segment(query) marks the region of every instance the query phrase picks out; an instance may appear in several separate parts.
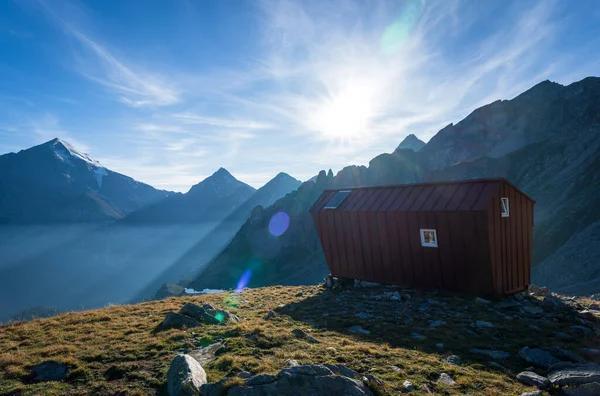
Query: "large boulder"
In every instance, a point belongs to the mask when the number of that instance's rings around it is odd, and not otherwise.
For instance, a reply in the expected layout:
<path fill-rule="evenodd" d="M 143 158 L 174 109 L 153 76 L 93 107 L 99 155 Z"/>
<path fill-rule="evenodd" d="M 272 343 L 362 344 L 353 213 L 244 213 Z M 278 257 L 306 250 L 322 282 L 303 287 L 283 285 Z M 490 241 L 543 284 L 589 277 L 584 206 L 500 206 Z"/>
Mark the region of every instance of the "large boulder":
<path fill-rule="evenodd" d="M 226 395 L 231 396 L 251 396 L 278 395 L 301 396 L 308 395 L 317 396 L 321 395 L 358 396 L 369 396 L 373 394 L 362 381 L 348 376 L 356 377 L 358 374 L 352 370 L 340 365 L 304 365 L 290 367 L 282 370 L 276 375 L 263 374 L 254 376 L 245 380 L 243 385 L 228 387 L 229 378 L 213 384 L 203 385 L 200 390 L 200 396 Z"/>
<path fill-rule="evenodd" d="M 188 355 L 178 354 L 173 360 L 167 374 L 167 388 L 169 396 L 194 396 L 198 395 L 201 386 L 207 383 L 206 373 L 200 364 L 195 359 Z"/>
<path fill-rule="evenodd" d="M 549 381 L 548 379 L 537 374 L 529 371 L 525 371 L 520 373 L 516 376 L 517 380 L 526 385 L 539 387 L 537 388 L 541 389 L 546 389 L 549 385 Z"/>
<path fill-rule="evenodd" d="M 58 381 L 62 380 L 67 376 L 68 372 L 68 368 L 64 364 L 51 360 L 45 361 L 33 367 L 32 366 L 33 381 Z"/>
<path fill-rule="evenodd" d="M 576 386 L 596 382 L 600 382 L 600 365 L 593 363 L 569 367 L 554 371 L 548 375 L 548 379 L 553 386 Z"/>
<path fill-rule="evenodd" d="M 558 359 L 549 352 L 536 348 L 523 347 L 519 352 L 519 356 L 529 363 L 542 368 L 546 369 L 550 366 L 554 364 L 562 362 L 560 359 Z"/>
<path fill-rule="evenodd" d="M 192 318 L 178 313 L 172 312 L 168 312 L 165 317 L 165 318 L 159 327 L 164 330 L 166 329 L 187 327 L 188 328 L 200 326 L 200 323 L 196 320 Z"/>
<path fill-rule="evenodd" d="M 191 303 L 187 303 L 180 309 L 179 313 L 192 318 L 201 323 L 216 324 L 224 323 L 230 320 L 237 322 L 240 320 L 236 316 L 224 310 L 220 310 L 213 308 L 210 304 L 205 304 L 201 306 Z"/>

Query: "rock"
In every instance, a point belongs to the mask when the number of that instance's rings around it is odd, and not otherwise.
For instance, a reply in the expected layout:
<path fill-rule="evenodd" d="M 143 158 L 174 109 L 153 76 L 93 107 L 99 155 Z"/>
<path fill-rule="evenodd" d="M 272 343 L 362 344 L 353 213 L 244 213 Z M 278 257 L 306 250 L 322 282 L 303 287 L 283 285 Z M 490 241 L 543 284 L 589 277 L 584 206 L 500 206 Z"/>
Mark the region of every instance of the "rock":
<path fill-rule="evenodd" d="M 510 355 L 508 352 L 497 350 L 486 350 L 482 349 L 472 348 L 469 352 L 476 354 L 480 354 L 485 355 L 497 360 L 504 360 L 510 357 Z"/>
<path fill-rule="evenodd" d="M 488 300 L 478 297 L 477 296 L 474 300 L 475 302 L 483 304 L 489 304 L 492 303 Z"/>
<path fill-rule="evenodd" d="M 519 352 L 519 356 L 529 363 L 542 368 L 547 369 L 551 365 L 562 361 L 555 357 L 549 352 L 536 348 L 523 347 Z"/>
<path fill-rule="evenodd" d="M 520 373 L 516 376 L 517 380 L 526 385 L 531 386 L 535 386 L 540 389 L 544 389 L 548 387 L 550 383 L 548 379 L 537 374 L 529 371 L 525 371 Z"/>
<path fill-rule="evenodd" d="M 600 382 L 600 365 L 593 363 L 577 366 L 561 369 L 552 372 L 547 376 L 552 386 L 576 386 L 589 383 Z"/>
<path fill-rule="evenodd" d="M 186 327 L 188 328 L 200 326 L 200 323 L 196 320 L 178 313 L 172 312 L 168 312 L 165 317 L 164 321 L 158 326 L 162 329 L 181 328 Z"/>
<path fill-rule="evenodd" d="M 356 279 L 355 278 L 354 285 L 356 287 L 373 287 L 380 286 L 380 284 L 378 283 L 373 282 L 363 281 Z"/>
<path fill-rule="evenodd" d="M 592 311 L 600 311 L 600 304 L 598 303 L 593 303 L 588 306 L 587 310 Z"/>
<path fill-rule="evenodd" d="M 264 320 L 268 320 L 274 318 L 276 315 L 274 311 L 273 310 L 269 310 L 263 317 Z"/>
<path fill-rule="evenodd" d="M 585 363 L 586 361 L 584 358 L 577 354 L 571 351 L 562 348 L 558 346 L 552 346 L 554 347 L 550 348 L 549 352 L 556 357 L 563 360 L 567 360 L 576 363 Z"/>
<path fill-rule="evenodd" d="M 384 381 L 379 378 L 376 376 L 369 374 L 365 374 L 362 378 L 363 383 L 368 386 L 370 383 L 374 383 L 379 386 L 381 387 L 384 385 Z"/>
<path fill-rule="evenodd" d="M 237 374 L 237 377 L 245 379 L 251 377 L 252 377 L 252 373 L 251 373 L 247 371 L 242 371 Z"/>
<path fill-rule="evenodd" d="M 572 362 L 559 362 L 561 363 L 556 363 L 552 365 L 549 366 L 547 370 L 549 372 L 551 372 L 565 368 L 578 366 L 579 365 Z M 533 367 L 531 370 L 527 370 L 530 371 L 534 370 L 533 369 Z"/>
<path fill-rule="evenodd" d="M 338 364 L 339 365 L 331 364 L 322 364 L 326 367 L 334 373 L 334 374 L 338 375 L 342 375 L 351 378 L 356 378 L 360 375 L 357 372 L 342 365 Z"/>
<path fill-rule="evenodd" d="M 571 335 L 568 334 L 564 332 L 558 331 L 557 331 L 553 334 L 559 338 L 566 339 L 570 339 L 572 338 Z"/>
<path fill-rule="evenodd" d="M 430 328 L 434 328 L 447 324 L 445 321 L 438 320 L 431 322 L 429 325 Z"/>
<path fill-rule="evenodd" d="M 592 334 L 593 330 L 585 326 L 575 325 L 576 326 L 571 326 L 571 328 L 582 333 L 586 336 L 588 336 Z"/>
<path fill-rule="evenodd" d="M 218 342 L 205 347 L 197 348 L 196 350 L 189 352 L 189 355 L 195 359 L 200 365 L 205 365 L 215 360 L 215 359 L 219 352 L 220 352 L 226 349 L 223 343 Z"/>
<path fill-rule="evenodd" d="M 299 366 L 299 364 L 296 360 L 292 359 L 288 359 L 287 361 L 286 359 L 286 365 L 289 367 Z"/>
<path fill-rule="evenodd" d="M 534 324 L 529 324 L 528 327 L 534 330 L 538 331 L 542 331 L 542 329 L 538 326 Z"/>
<path fill-rule="evenodd" d="M 582 352 L 594 355 L 600 354 L 600 350 L 599 349 L 589 348 L 580 348 L 580 349 Z"/>
<path fill-rule="evenodd" d="M 505 373 L 506 374 L 510 374 L 510 370 L 494 361 L 489 361 L 488 363 L 490 367 L 492 367 Z"/>
<path fill-rule="evenodd" d="M 276 376 L 270 375 L 259 375 L 246 379 L 243 385 L 235 386 L 228 386 L 226 391 L 227 380 L 213 384 L 203 385 L 200 392 L 201 396 L 208 396 L 224 394 L 231 396 L 288 395 L 292 396 L 311 395 L 337 395 L 369 396 L 373 394 L 364 383 L 360 381 L 341 374 L 336 374 L 323 365 L 304 365 L 281 370 Z M 344 367 L 338 370 L 339 373 L 345 372 L 354 373 L 354 371 Z M 337 368 L 340 366 L 331 365 Z"/>
<path fill-rule="evenodd" d="M 479 329 L 487 329 L 496 327 L 492 324 L 492 323 L 484 321 L 477 320 L 477 321 L 473 323 L 473 326 Z"/>
<path fill-rule="evenodd" d="M 252 386 L 263 385 L 271 383 L 275 381 L 277 377 L 273 375 L 267 374 L 261 374 L 259 375 L 253 376 L 249 378 L 245 381 L 245 385 L 248 386 Z"/>
<path fill-rule="evenodd" d="M 401 371 L 402 370 L 398 367 L 393 365 L 389 367 L 391 368 L 390 369 L 395 372 Z"/>
<path fill-rule="evenodd" d="M 200 364 L 189 355 L 179 354 L 173 360 L 167 374 L 167 388 L 169 396 L 193 396 L 197 395 L 202 385 L 207 383 L 206 373 Z"/>
<path fill-rule="evenodd" d="M 68 372 L 67 366 L 61 363 L 52 360 L 48 360 L 41 363 L 32 367 L 33 381 L 58 381 L 63 380 L 67 376 Z"/>
<path fill-rule="evenodd" d="M 369 335 L 372 333 L 370 331 L 363 328 L 360 326 L 356 325 L 348 328 L 348 332 L 356 334 L 360 334 Z"/>
<path fill-rule="evenodd" d="M 596 396 L 600 395 L 600 382 L 593 382 L 574 387 L 569 387 L 563 388 L 564 394 L 568 396 Z"/>
<path fill-rule="evenodd" d="M 523 305 L 519 302 L 513 299 L 504 299 L 497 304 L 498 307 L 502 309 L 511 310 L 517 308 L 521 308 L 522 306 Z"/>
<path fill-rule="evenodd" d="M 406 392 L 410 392 L 415 390 L 415 388 L 411 381 L 405 380 L 403 383 L 403 387 Z"/>
<path fill-rule="evenodd" d="M 356 314 L 353 316 L 363 319 L 370 319 L 374 317 L 374 315 L 363 312 L 361 312 Z"/>
<path fill-rule="evenodd" d="M 410 335 L 411 338 L 421 341 L 426 339 L 426 337 L 418 333 L 414 332 L 413 331 Z"/>
<path fill-rule="evenodd" d="M 544 311 L 541 307 L 537 306 L 532 306 L 526 305 L 528 306 L 524 306 L 519 310 L 524 313 L 534 315 L 540 315 L 544 313 Z"/>
<path fill-rule="evenodd" d="M 437 380 L 438 383 L 442 383 L 451 386 L 455 384 L 455 382 L 450 375 L 449 375 L 445 373 L 441 373 L 438 379 Z"/>
<path fill-rule="evenodd" d="M 460 366 L 464 365 L 464 363 L 461 358 L 456 355 L 451 355 L 443 359 L 442 360 L 442 361 L 452 365 Z"/>
<path fill-rule="evenodd" d="M 300 329 L 294 329 L 290 332 L 298 338 L 300 339 L 304 339 L 311 343 L 319 343 L 319 341 L 313 337 L 307 334 L 307 333 Z"/>
<path fill-rule="evenodd" d="M 531 392 L 524 392 L 519 396 L 543 396 L 543 392 L 541 391 L 535 391 Z"/>
<path fill-rule="evenodd" d="M 401 297 L 398 291 L 393 291 L 395 292 L 385 292 L 383 293 L 385 297 L 391 300 L 396 301 L 400 301 L 401 299 Z"/>
<path fill-rule="evenodd" d="M 570 309 L 570 306 L 565 303 L 564 301 L 557 297 L 552 295 L 547 295 L 544 299 L 542 303 L 542 307 L 547 310 L 566 310 Z"/>
<path fill-rule="evenodd" d="M 532 285 L 529 285 L 529 294 L 534 296 L 543 297 L 547 296 L 549 293 L 549 291 L 547 287 L 540 287 L 534 284 L 530 284 Z"/>

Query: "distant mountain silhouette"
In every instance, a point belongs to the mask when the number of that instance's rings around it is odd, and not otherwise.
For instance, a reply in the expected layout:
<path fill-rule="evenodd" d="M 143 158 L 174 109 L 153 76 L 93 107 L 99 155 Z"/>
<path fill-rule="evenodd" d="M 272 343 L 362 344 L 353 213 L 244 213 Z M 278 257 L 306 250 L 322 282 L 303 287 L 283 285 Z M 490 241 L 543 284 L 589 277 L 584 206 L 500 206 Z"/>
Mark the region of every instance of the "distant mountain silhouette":
<path fill-rule="evenodd" d="M 413 134 L 409 134 L 400 144 L 396 149 L 396 150 L 405 149 L 410 149 L 416 152 L 420 151 L 420 150 L 427 144 L 418 138 Z"/>

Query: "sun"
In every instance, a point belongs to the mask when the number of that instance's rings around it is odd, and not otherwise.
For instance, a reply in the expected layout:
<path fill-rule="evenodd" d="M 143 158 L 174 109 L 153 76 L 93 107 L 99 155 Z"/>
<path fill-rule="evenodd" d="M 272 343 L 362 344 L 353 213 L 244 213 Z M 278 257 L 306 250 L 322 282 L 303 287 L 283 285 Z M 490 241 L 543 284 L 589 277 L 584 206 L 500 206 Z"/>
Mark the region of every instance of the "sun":
<path fill-rule="evenodd" d="M 370 123 L 375 115 L 374 102 L 375 96 L 373 87 L 365 82 L 354 81 L 347 84 L 335 94 L 328 97 L 324 100 L 314 116 L 313 123 L 313 128 L 321 133 L 325 136 L 334 139 L 351 139 L 362 135 L 367 132 Z"/>

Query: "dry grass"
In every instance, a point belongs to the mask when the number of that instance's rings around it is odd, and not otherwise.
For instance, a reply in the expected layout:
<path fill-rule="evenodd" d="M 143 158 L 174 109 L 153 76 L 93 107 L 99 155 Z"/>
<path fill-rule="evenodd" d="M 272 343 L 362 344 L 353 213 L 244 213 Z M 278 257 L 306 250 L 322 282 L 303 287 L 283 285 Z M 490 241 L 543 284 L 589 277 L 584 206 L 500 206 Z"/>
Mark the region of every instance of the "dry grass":
<path fill-rule="evenodd" d="M 501 363 L 515 374 L 529 365 L 516 356 L 521 347 L 558 345 L 577 352 L 580 347 L 595 347 L 593 338 L 575 337 L 567 340 L 559 339 L 553 333 L 560 331 L 574 334 L 569 319 L 538 322 L 518 317 L 507 319 L 506 312 L 473 302 L 471 297 L 434 295 L 441 305 L 430 305 L 427 312 L 418 311 L 419 301 L 425 302 L 432 296 L 413 292 L 410 303 L 373 301 L 372 296 L 382 292 L 376 289 L 359 289 L 341 292 L 326 291 L 315 286 L 248 289 L 239 295 L 223 294 L 176 298 L 127 306 L 115 306 L 91 311 L 68 313 L 56 317 L 12 324 L 0 327 L 0 394 L 31 395 L 80 395 L 84 394 L 115 395 L 165 394 L 166 373 L 173 357 L 179 351 L 223 340 L 228 349 L 205 368 L 211 382 L 244 370 L 254 373 L 275 373 L 286 366 L 286 359 L 295 359 L 302 363 L 339 363 L 363 373 L 376 375 L 385 381 L 385 387 L 376 391 L 383 394 L 398 394 L 404 380 L 409 379 L 417 388 L 416 394 L 455 394 L 516 395 L 531 389 L 520 384 L 509 374 L 493 369 L 484 356 L 470 354 L 469 348 L 499 349 L 509 352 L 512 357 Z M 187 301 L 198 303 L 207 302 L 235 313 L 241 318 L 240 324 L 210 325 L 184 330 L 153 331 L 168 311 L 176 311 Z M 70 366 L 69 377 L 63 382 L 31 383 L 30 367 L 50 358 Z M 467 334 L 464 329 L 475 320 L 486 320 L 495 324 L 497 328 L 476 334 Z M 294 337 L 289 331 L 299 327 L 319 340 L 317 345 Z M 450 354 L 458 354 L 467 365 L 459 367 L 442 363 L 441 358 Z M 457 382 L 452 388 L 434 382 L 441 372 L 449 373 Z M 347 327 L 358 324 L 372 331 L 370 336 L 348 334 Z M 353 314 L 363 310 L 376 313 L 374 319 L 360 319 Z M 428 328 L 429 322 L 442 318 L 447 324 L 435 329 Z M 409 336 L 414 330 L 428 337 L 425 341 L 416 341 Z M 269 321 L 261 318 L 270 309 L 276 310 L 277 316 Z M 531 322 L 541 327 L 543 332 L 534 332 L 528 326 Z M 445 343 L 443 348 L 436 347 L 436 343 Z M 400 369 L 393 372 L 391 365 Z"/>

